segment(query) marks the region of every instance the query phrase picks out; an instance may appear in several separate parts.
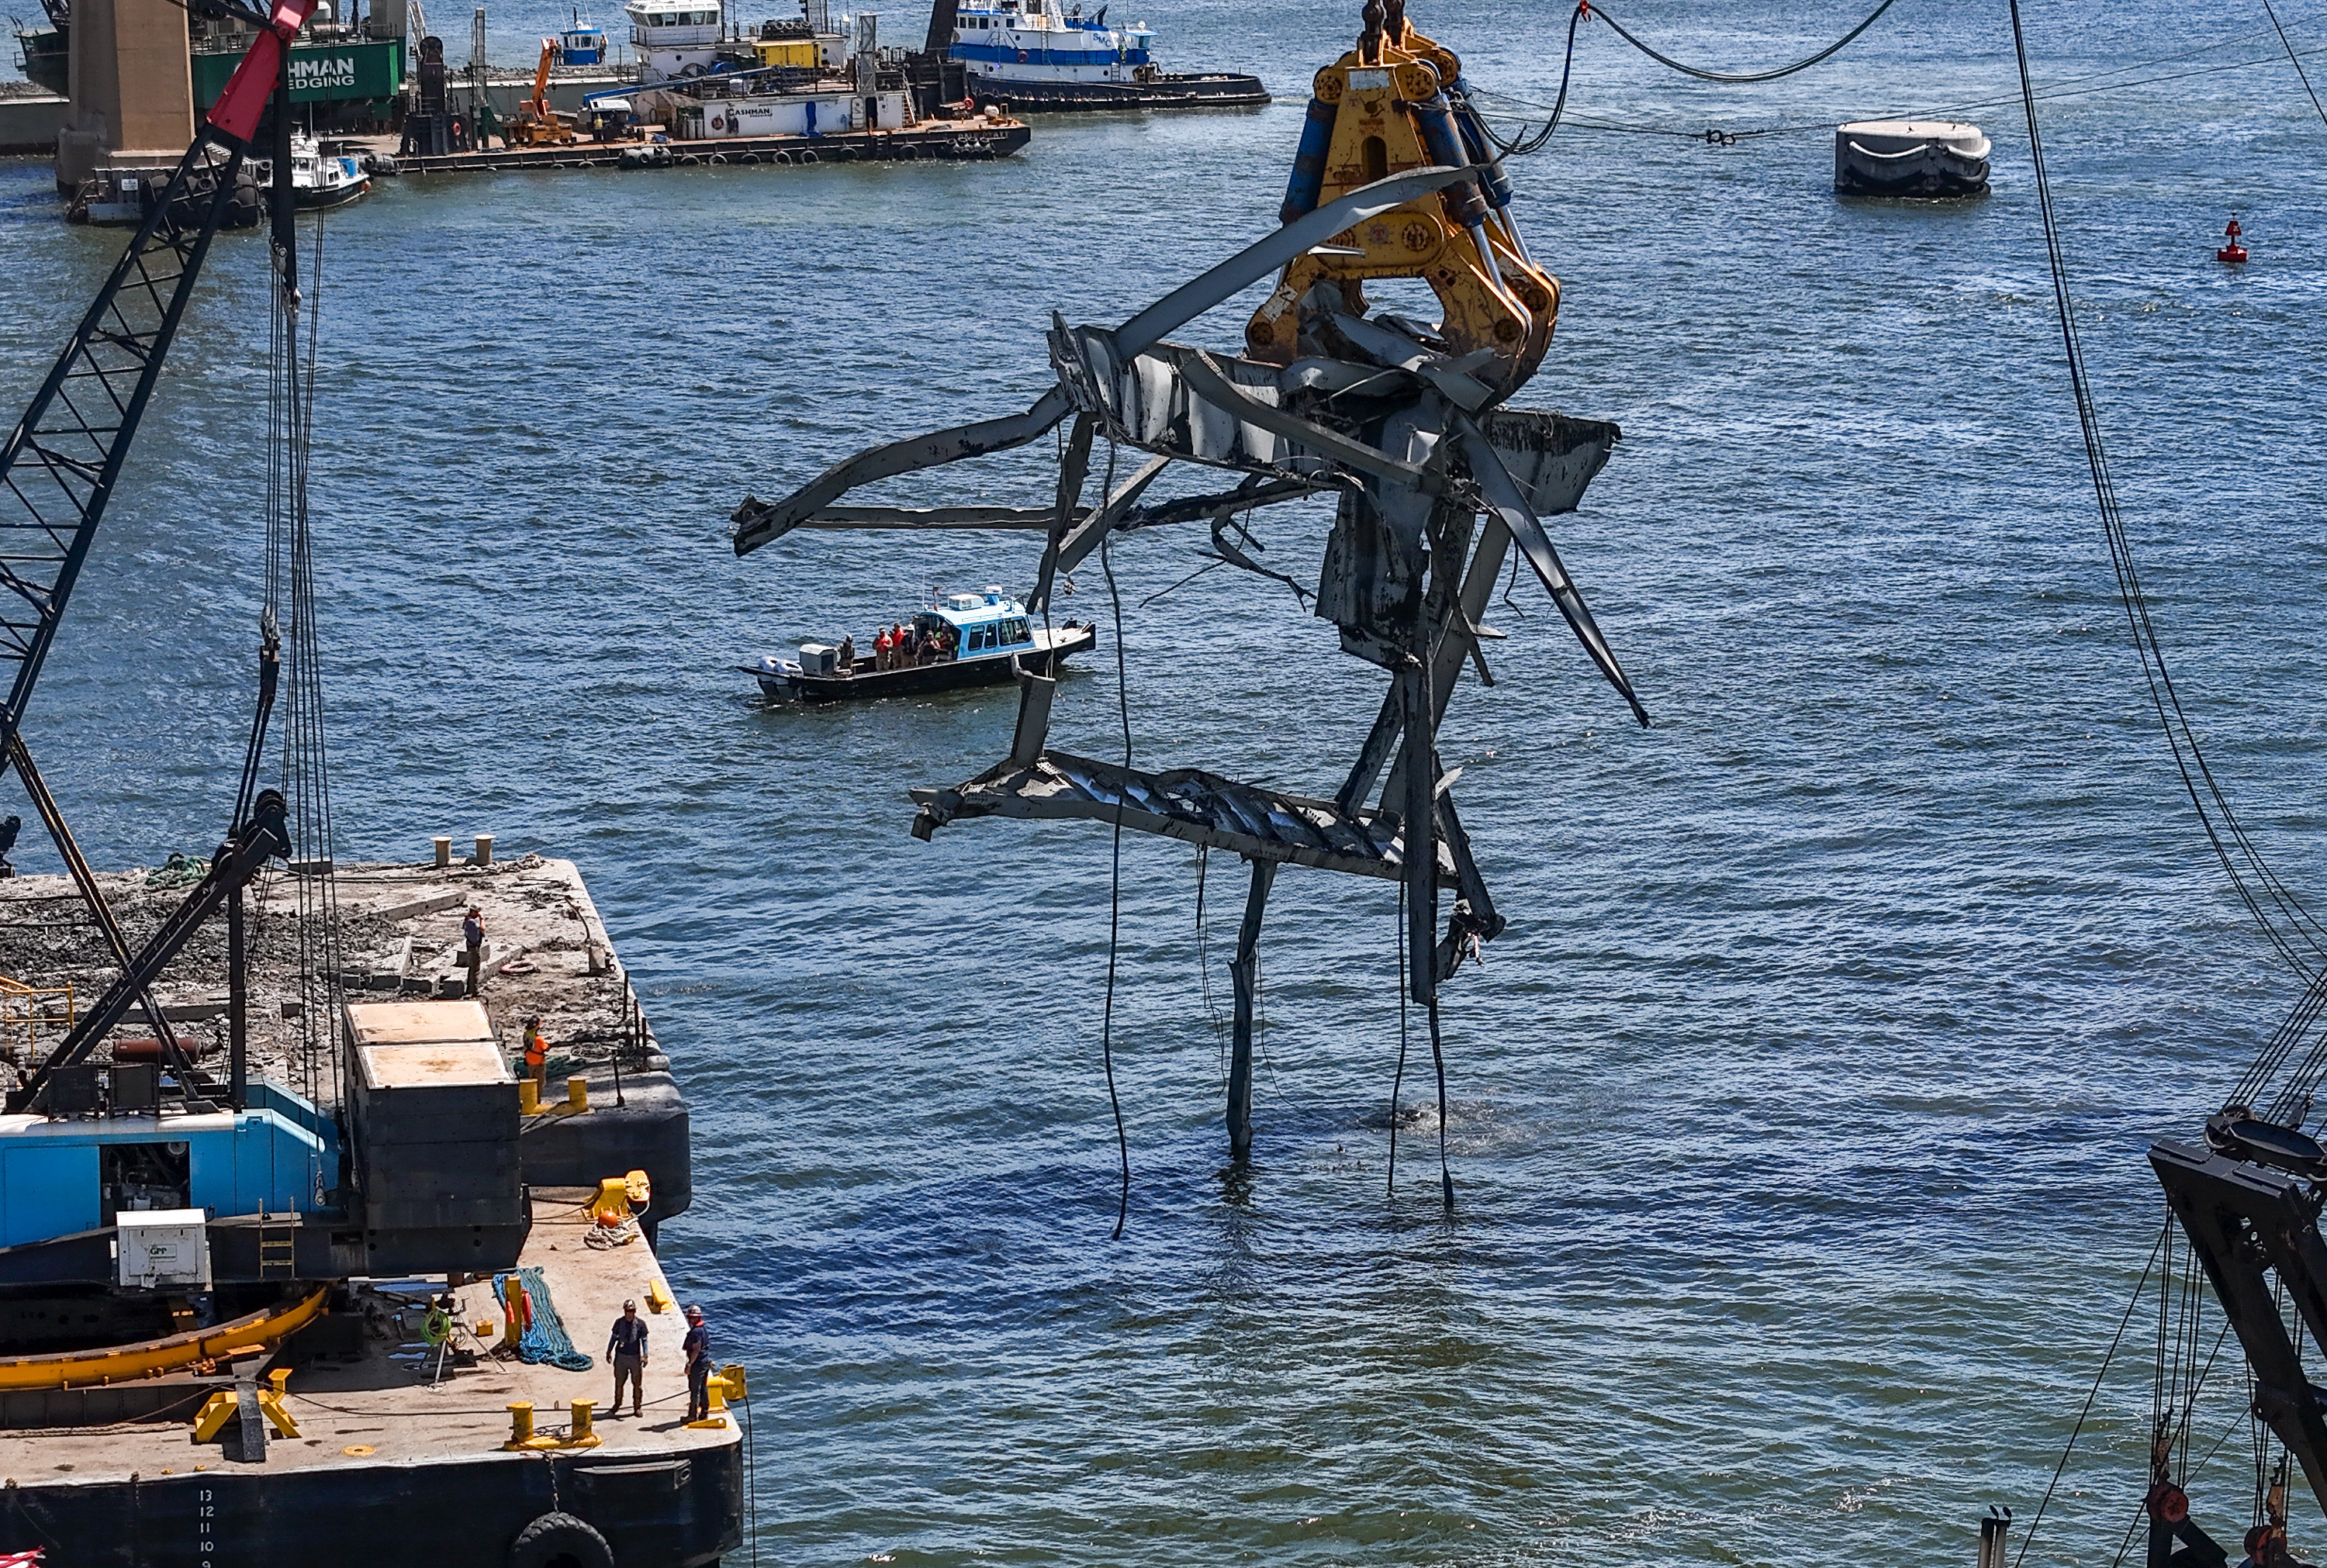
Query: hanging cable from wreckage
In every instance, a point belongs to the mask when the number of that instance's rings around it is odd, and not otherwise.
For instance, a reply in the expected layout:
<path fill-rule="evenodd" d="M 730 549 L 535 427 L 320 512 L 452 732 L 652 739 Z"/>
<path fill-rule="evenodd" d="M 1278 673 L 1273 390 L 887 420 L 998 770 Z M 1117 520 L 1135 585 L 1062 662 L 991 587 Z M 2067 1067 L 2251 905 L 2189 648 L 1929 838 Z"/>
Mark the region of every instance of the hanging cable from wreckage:
<path fill-rule="evenodd" d="M 1276 230 L 1110 330 L 1053 319 L 1048 344 L 1055 385 L 1024 412 L 870 448 L 774 503 L 748 497 L 733 515 L 739 556 L 799 529 L 978 527 L 1041 531 L 1045 541 L 1028 610 L 1046 614 L 1055 582 L 1117 533 L 1205 521 L 1218 561 L 1250 571 L 1259 565 L 1230 537 L 1231 518 L 1284 502 L 1332 495 L 1337 507 L 1312 612 L 1336 626 L 1342 650 L 1386 673 L 1380 710 L 1332 798 L 1298 797 L 1190 767 L 1157 772 L 1058 751 L 1046 745 L 1056 679 L 1026 672 L 1009 756 L 958 786 L 914 789 L 916 837 L 974 817 L 1091 820 L 1241 855 L 1250 873 L 1234 964 L 1235 1009 L 1226 1116 L 1233 1161 L 1248 1162 L 1258 936 L 1276 873 L 1289 863 L 1374 878 L 1398 885 L 1406 997 L 1425 1009 L 1440 1078 L 1442 1152 L 1446 1133 L 1439 985 L 1505 927 L 1473 858 L 1435 737 L 1463 666 L 1493 685 L 1484 645 L 1501 635 L 1481 623 L 1508 555 L 1525 559 L 1596 667 L 1645 725 L 1648 715 L 1555 548 L 1541 518 L 1573 509 L 1620 438 L 1613 424 L 1508 406 L 1550 347 L 1560 285 L 1534 261 L 1510 212 L 1511 184 L 1462 87 L 1461 61 L 1408 22 L 1401 0 L 1370 0 L 1356 47 L 1318 72 Z M 1065 425 L 1051 506 L 916 509 L 836 504 L 856 488 L 1026 445 Z M 1168 335 L 1274 273 L 1278 285 L 1248 322 L 1240 354 L 1170 342 Z M 1370 307 L 1366 285 L 1395 277 L 1426 281 L 1444 314 L 1435 325 Z M 1173 464 L 1239 473 L 1231 488 L 1149 501 L 1149 489 Z M 1086 501 L 1094 442 L 1147 459 Z"/>

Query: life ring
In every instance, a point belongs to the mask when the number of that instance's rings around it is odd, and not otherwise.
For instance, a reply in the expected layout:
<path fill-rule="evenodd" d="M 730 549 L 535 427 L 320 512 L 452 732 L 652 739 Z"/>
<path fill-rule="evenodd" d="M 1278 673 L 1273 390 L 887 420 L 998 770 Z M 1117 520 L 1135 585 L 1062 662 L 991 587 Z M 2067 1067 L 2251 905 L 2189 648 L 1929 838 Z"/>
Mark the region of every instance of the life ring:
<path fill-rule="evenodd" d="M 724 134 L 728 127 L 728 122 L 724 116 L 715 115 L 708 120 L 708 128 L 715 133 Z"/>
<path fill-rule="evenodd" d="M 1023 49 L 1016 51 L 1016 60 L 1018 63 L 1026 63 L 1028 60 L 1028 52 Z"/>

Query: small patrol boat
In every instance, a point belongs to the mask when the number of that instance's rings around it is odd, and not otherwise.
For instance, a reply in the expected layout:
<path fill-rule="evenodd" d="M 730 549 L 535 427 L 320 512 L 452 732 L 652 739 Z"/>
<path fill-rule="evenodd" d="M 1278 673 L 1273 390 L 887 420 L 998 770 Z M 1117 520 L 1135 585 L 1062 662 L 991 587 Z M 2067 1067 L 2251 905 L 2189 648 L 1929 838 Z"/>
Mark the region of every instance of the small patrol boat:
<path fill-rule="evenodd" d="M 1051 676 L 1070 655 L 1096 646 L 1096 626 L 1070 621 L 1054 629 L 1033 623 L 1024 604 L 990 585 L 981 593 L 954 593 L 902 621 L 907 647 L 880 649 L 887 631 L 875 634 L 874 652 L 857 652 L 852 639 L 838 645 L 802 642 L 797 660 L 764 655 L 757 664 L 735 667 L 753 676 L 769 700 L 819 703 L 916 695 L 1009 681 L 1020 671 Z"/>

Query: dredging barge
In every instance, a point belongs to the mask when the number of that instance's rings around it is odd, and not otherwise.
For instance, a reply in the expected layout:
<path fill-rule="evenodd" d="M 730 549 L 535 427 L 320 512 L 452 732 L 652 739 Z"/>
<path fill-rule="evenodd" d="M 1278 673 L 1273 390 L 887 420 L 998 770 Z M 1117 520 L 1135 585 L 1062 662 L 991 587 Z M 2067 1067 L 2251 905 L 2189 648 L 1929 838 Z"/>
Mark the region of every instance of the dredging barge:
<path fill-rule="evenodd" d="M 318 278 L 303 273 L 293 161 L 288 49 L 316 0 L 278 0 L 254 42 L 0 449 L 0 762 L 17 775 L 68 875 L 18 879 L 5 863 L 22 821 L 0 822 L 0 1560 L 134 1565 L 353 1560 L 390 1543 L 442 1568 L 699 1568 L 742 1542 L 743 1374 L 696 1351 L 681 1392 L 675 1300 L 653 1253 L 656 1229 L 691 1200 L 686 1106 L 575 867 L 532 856 L 498 864 L 486 836 L 457 864 L 448 837 L 419 865 L 342 865 L 335 860 L 308 493 Z M 225 829 L 211 854 L 122 877 L 90 869 L 27 748 L 23 719 L 126 460 L 251 155 L 270 147 L 270 361 L 263 422 L 229 411 L 268 436 L 253 716 Z M 624 1418 L 596 1408 L 612 1386 L 588 1349 L 631 1300 L 646 1308 L 651 1395 Z"/>

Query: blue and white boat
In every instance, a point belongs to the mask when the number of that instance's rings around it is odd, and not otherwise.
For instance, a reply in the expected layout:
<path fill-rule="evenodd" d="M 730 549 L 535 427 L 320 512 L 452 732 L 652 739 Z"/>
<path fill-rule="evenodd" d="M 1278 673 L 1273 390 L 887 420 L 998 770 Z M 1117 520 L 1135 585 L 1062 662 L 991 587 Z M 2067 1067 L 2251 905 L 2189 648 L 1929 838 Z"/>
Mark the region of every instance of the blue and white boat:
<path fill-rule="evenodd" d="M 970 95 L 981 104 L 1004 104 L 1014 109 L 1087 110 L 1090 109 L 1260 106 L 1270 98 L 1257 77 L 1233 73 L 1177 74 L 1163 72 L 1153 59 L 1154 32 L 1145 23 L 1109 25 L 1105 4 L 1087 17 L 1079 2 L 1065 6 L 1061 0 L 936 0 L 927 48 L 963 65 Z"/>
<path fill-rule="evenodd" d="M 922 694 L 1012 680 L 1019 671 L 1052 676 L 1066 657 L 1096 646 L 1096 628 L 1070 620 L 1055 629 L 1033 621 L 1023 603 L 1007 597 L 998 586 L 982 592 L 949 593 L 902 621 L 911 646 L 902 650 L 874 651 L 879 633 L 860 650 L 851 639 L 836 646 L 813 641 L 801 644 L 797 660 L 764 655 L 756 665 L 736 667 L 755 677 L 764 695 L 771 700 L 818 703 Z"/>

